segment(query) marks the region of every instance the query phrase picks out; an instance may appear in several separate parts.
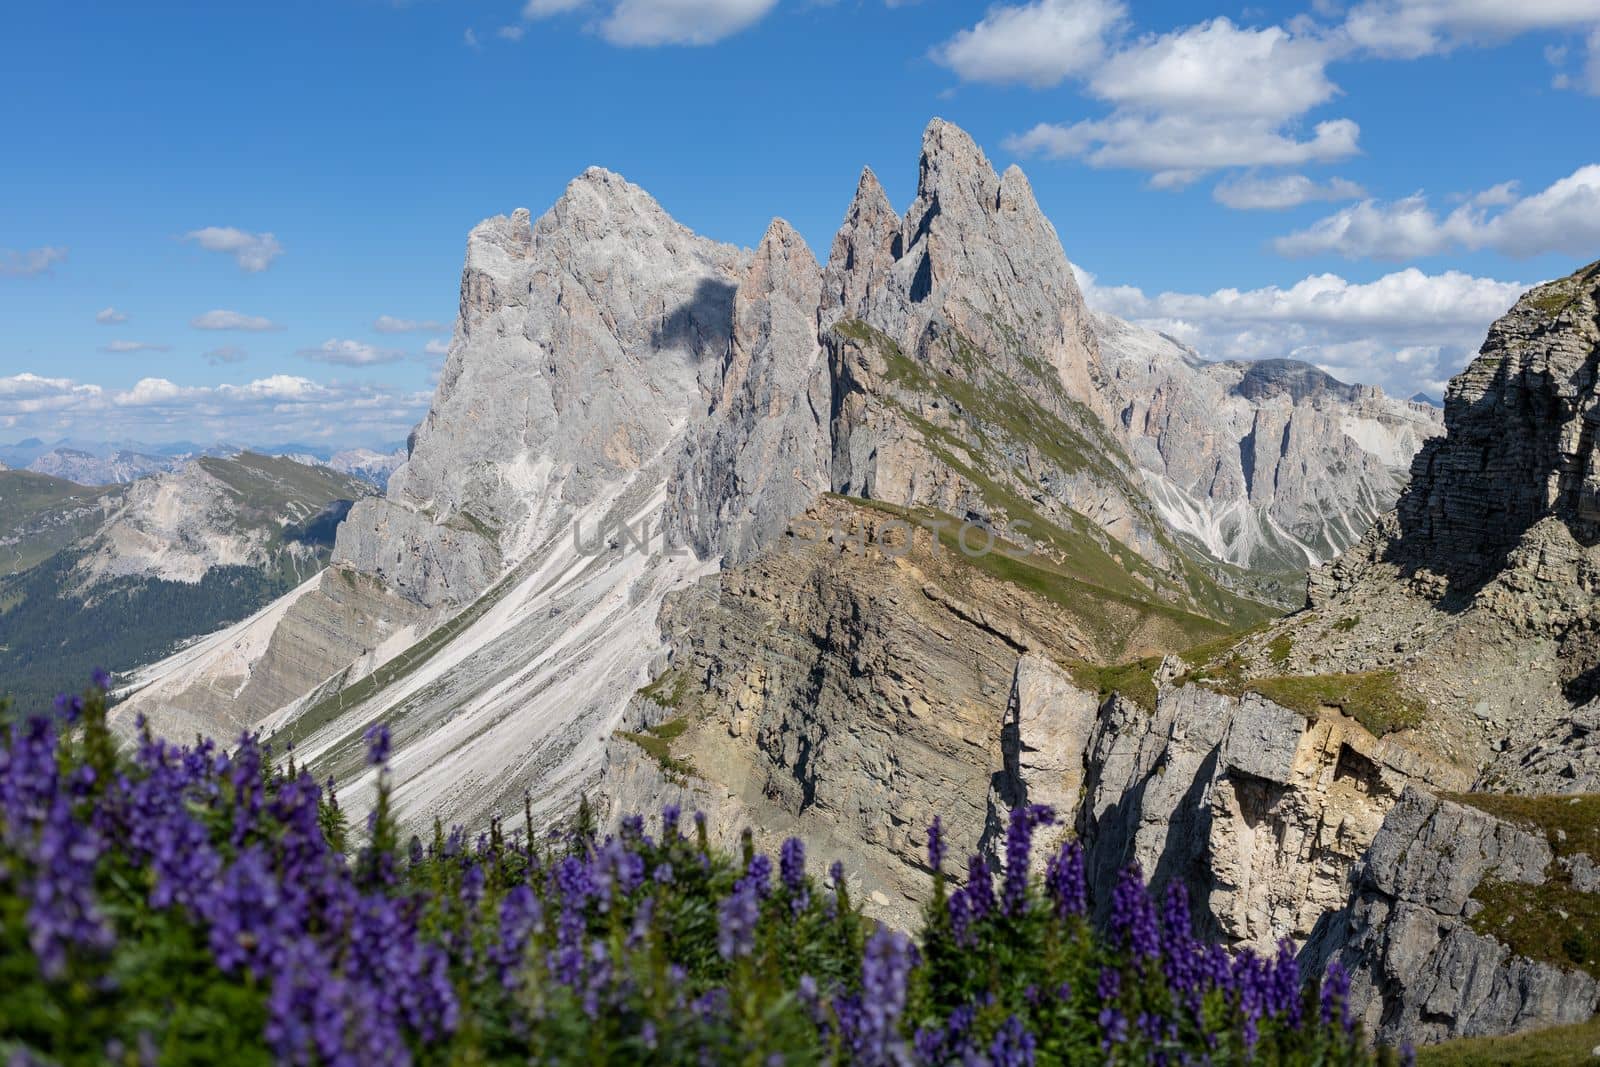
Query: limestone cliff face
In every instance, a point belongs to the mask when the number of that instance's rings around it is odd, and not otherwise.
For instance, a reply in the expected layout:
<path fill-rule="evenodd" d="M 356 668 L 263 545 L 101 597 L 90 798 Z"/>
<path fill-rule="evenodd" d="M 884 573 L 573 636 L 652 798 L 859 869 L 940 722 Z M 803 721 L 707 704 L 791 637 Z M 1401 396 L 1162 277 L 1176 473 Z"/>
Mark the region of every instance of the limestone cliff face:
<path fill-rule="evenodd" d="M 1086 750 L 1087 790 L 1077 825 L 1090 857 L 1091 885 L 1101 908 L 1108 906 L 1118 870 L 1136 861 L 1155 885 L 1177 878 L 1190 887 L 1211 936 L 1268 950 L 1280 939 L 1304 940 L 1324 913 L 1343 904 L 1347 872 L 1371 842 L 1387 811 L 1408 781 L 1417 778 L 1467 783 L 1467 776 L 1401 744 L 1374 736 L 1331 708 L 1310 719 L 1252 692 L 1236 698 L 1196 685 L 1163 685 L 1153 713 L 1119 697 L 1107 703 Z M 1178 668 L 1171 662 L 1158 677 L 1169 681 Z"/>
<path fill-rule="evenodd" d="M 1502 1034 L 1588 1020 L 1600 1005 L 1600 982 L 1567 961 L 1565 967 L 1521 956 L 1472 923 L 1485 906 L 1474 894 L 1492 883 L 1502 892 L 1533 891 L 1556 872 L 1552 850 L 1542 835 L 1471 807 L 1411 788 L 1396 802 L 1354 874 L 1354 888 L 1347 907 L 1330 914 L 1305 952 L 1302 965 L 1317 973 L 1337 959 L 1351 975 L 1351 1005 L 1370 1034 L 1390 1044 L 1433 1042 L 1455 1037 Z"/>
<path fill-rule="evenodd" d="M 876 911 L 908 922 L 925 893 L 924 830 L 935 813 L 941 814 L 957 850 L 976 851 L 1001 822 L 995 814 L 995 776 L 1006 774 L 1002 738 L 1019 655 L 1025 650 L 1064 659 L 1088 655 L 1095 640 L 1082 623 L 1040 595 L 1028 595 L 963 563 L 951 545 L 936 546 L 929 532 L 893 513 L 830 497 L 805 513 L 777 546 L 749 564 L 727 570 L 671 597 L 661 619 L 673 652 L 665 688 L 681 694 L 670 714 L 688 728 L 671 745 L 692 767 L 701 807 L 716 816 L 714 831 L 733 837 L 746 824 L 773 838 L 800 832 L 818 857 L 840 857 L 880 899 Z M 620 779 L 607 778 L 605 790 L 617 812 L 678 795 L 669 782 L 657 793 L 640 787 L 636 768 Z"/>
<path fill-rule="evenodd" d="M 1600 471 L 1596 467 L 1597 380 L 1600 376 L 1600 263 L 1529 292 L 1509 313 L 1494 324 L 1478 357 L 1450 382 L 1445 404 L 1446 435 L 1417 458 L 1412 484 L 1399 503 L 1400 539 L 1389 555 L 1450 579 L 1468 581 L 1498 568 L 1531 528 L 1549 516 L 1560 520 L 1578 538 L 1592 542 L 1600 512 Z"/>
<path fill-rule="evenodd" d="M 1377 518 L 1393 506 L 1422 442 L 1444 431 L 1437 408 L 1390 398 L 1374 387 L 1343 385 L 1311 365 L 1288 360 L 1212 363 L 1169 337 L 1099 313 L 1092 317 L 1107 375 L 1106 393 L 1117 424 L 1159 510 L 1172 528 L 1194 537 L 1215 556 L 1243 566 L 1293 571 L 1321 563 L 1353 546 Z"/>
<path fill-rule="evenodd" d="M 775 220 L 737 281 L 729 340 L 706 414 L 699 420 L 670 486 L 669 529 L 702 555 L 740 563 L 779 538 L 789 520 L 829 488 L 829 413 L 832 385 L 817 333 L 822 272 L 801 236 L 783 220 Z"/>
<path fill-rule="evenodd" d="M 831 424 L 833 490 L 899 504 L 982 515 L 999 526 L 1018 520 L 1071 528 L 1070 511 L 1089 520 L 1098 537 L 1116 540 L 1163 571 L 1176 571 L 1180 564 L 1121 448 L 1107 437 L 1103 369 L 1086 308 L 1055 230 L 1039 208 L 1024 175 L 1014 166 L 1000 176 L 965 132 L 937 119 L 924 132 L 916 198 L 903 217 L 896 215 L 875 175 L 865 171 L 824 268 L 820 320 L 835 382 Z"/>
<path fill-rule="evenodd" d="M 1099 357 L 1083 301 L 1055 230 L 1038 206 L 1026 178 L 1016 166 L 999 176 L 965 131 L 936 118 L 924 133 L 916 197 L 903 218 L 897 218 L 875 175 L 866 170 L 833 248 L 824 278 L 822 323 L 858 318 L 886 334 L 909 352 L 919 351 L 930 324 L 955 332 L 1011 370 L 1032 370 L 1024 361 L 1041 361 L 1055 370 L 1071 395 L 1086 405 L 1096 403 L 1095 383 L 1100 379 Z"/>
<path fill-rule="evenodd" d="M 505 562 L 522 557 L 560 521 L 664 450 L 699 406 L 702 366 L 720 360 L 731 319 L 735 282 L 745 256 L 736 249 L 698 237 L 672 219 L 648 193 L 597 167 L 576 178 L 553 208 L 534 224 L 526 210 L 485 221 L 469 237 L 457 331 L 429 413 L 412 436 L 408 461 L 390 477 L 387 497 L 358 509 L 341 529 L 336 559 L 372 575 L 426 606 L 470 603 L 498 577 Z"/>

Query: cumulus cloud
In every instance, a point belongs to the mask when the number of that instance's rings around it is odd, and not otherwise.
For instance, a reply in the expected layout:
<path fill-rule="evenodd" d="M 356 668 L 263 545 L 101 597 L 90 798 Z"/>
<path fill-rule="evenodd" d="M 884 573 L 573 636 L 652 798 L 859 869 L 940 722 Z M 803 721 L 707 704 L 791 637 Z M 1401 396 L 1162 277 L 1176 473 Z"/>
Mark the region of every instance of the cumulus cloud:
<path fill-rule="evenodd" d="M 775 7 L 777 0 L 620 0 L 598 26 L 601 36 L 610 43 L 622 46 L 709 45 L 741 31 L 759 21 Z"/>
<path fill-rule="evenodd" d="M 232 255 L 240 268 L 249 273 L 265 271 L 284 250 L 272 233 L 253 233 L 232 227 L 206 227 L 186 233 L 185 240 L 195 243 L 205 250 Z"/>
<path fill-rule="evenodd" d="M 207 362 L 214 366 L 239 363 L 247 359 L 247 352 L 236 346 L 222 346 L 206 351 L 203 355 Z"/>
<path fill-rule="evenodd" d="M 102 351 L 110 353 L 167 352 L 171 350 L 170 346 L 129 340 L 115 340 L 101 347 Z"/>
<path fill-rule="evenodd" d="M 318 347 L 302 349 L 297 354 L 311 360 L 332 364 L 356 367 L 392 363 L 404 358 L 404 352 L 388 349 L 381 349 L 368 343 L 346 339 L 329 339 Z"/>
<path fill-rule="evenodd" d="M 95 314 L 94 318 L 97 323 L 104 325 L 110 325 L 128 322 L 128 316 L 113 307 L 106 307 Z"/>
<path fill-rule="evenodd" d="M 933 50 L 932 57 L 966 81 L 1022 83 L 1036 89 L 1057 85 L 1069 76 L 1083 74 L 1097 65 L 1103 57 L 1107 36 L 1126 17 L 1126 7 L 1118 0 L 1036 0 L 1022 5 L 998 5 L 990 8 L 982 20 Z"/>
<path fill-rule="evenodd" d="M 54 266 L 65 261 L 68 256 L 68 248 L 58 246 L 43 246 L 38 248 L 24 250 L 0 249 L 0 277 L 30 277 L 50 273 Z"/>
<path fill-rule="evenodd" d="M 1591 0 L 1399 0 L 1369 0 L 1351 9 L 1343 25 L 1343 32 L 1352 43 L 1377 55 L 1395 58 L 1412 58 L 1448 51 L 1466 44 L 1495 43 L 1528 31 L 1578 29 L 1600 25 L 1600 11 Z"/>
<path fill-rule="evenodd" d="M 231 310 L 215 309 L 199 315 L 191 320 L 190 325 L 195 329 L 216 331 L 229 330 L 263 332 L 282 328 L 267 317 L 250 315 Z"/>
<path fill-rule="evenodd" d="M 1092 94 L 1122 106 L 1162 112 L 1215 116 L 1234 115 L 1283 120 L 1301 114 L 1333 98 L 1339 92 L 1324 69 L 1334 50 L 1323 39 L 1296 35 L 1276 26 L 1258 29 L 1240 27 L 1221 17 L 1174 32 L 1147 38 L 1111 56 L 1089 79 Z"/>
<path fill-rule="evenodd" d="M 418 320 L 381 315 L 374 322 L 373 327 L 378 333 L 393 334 L 417 332 L 424 333 L 440 333 L 449 332 L 452 328 L 450 324 L 433 320 Z"/>
<path fill-rule="evenodd" d="M 1095 167 L 1121 167 L 1150 171 L 1156 187 L 1180 187 L 1209 172 L 1232 167 L 1295 167 L 1344 159 L 1359 152 L 1359 126 L 1349 118 L 1332 118 L 1316 123 L 1307 137 L 1296 126 L 1301 115 L 1335 98 L 1340 91 L 1327 75 L 1326 66 L 1344 47 L 1329 36 L 1277 27 L 1247 28 L 1221 17 L 1163 34 L 1153 34 L 1125 44 L 1079 70 L 1087 93 L 1112 105 L 1109 115 L 1066 123 L 1041 123 L 1006 140 L 1005 146 L 1016 154 L 1080 158 Z"/>
<path fill-rule="evenodd" d="M 1067 126 L 1044 123 L 1005 140 L 1007 149 L 1021 155 L 1041 155 L 1051 158 L 1077 156 L 1098 167 L 1125 167 L 1153 171 L 1152 183 L 1159 187 L 1179 187 L 1219 168 L 1242 166 L 1293 166 L 1340 160 L 1356 153 L 1359 128 L 1351 119 L 1335 119 L 1316 124 L 1311 138 L 1302 140 L 1277 130 L 1270 120 L 1243 118 L 1222 120 L 1174 114 L 1152 116 L 1126 113 L 1101 120 L 1086 120 Z"/>
<path fill-rule="evenodd" d="M 127 437 L 156 441 L 210 436 L 230 440 L 322 440 L 356 444 L 403 437 L 427 409 L 430 394 L 371 383 L 319 383 L 300 376 L 278 374 L 239 385 L 187 386 L 159 377 L 146 377 L 125 390 L 26 373 L 0 378 L 0 427 L 33 435 Z"/>
<path fill-rule="evenodd" d="M 1343 380 L 1381 385 L 1393 395 L 1406 396 L 1421 391 L 1436 395 L 1479 347 L 1491 322 L 1505 312 L 1526 289 L 1525 284 L 1478 277 L 1454 271 L 1431 275 L 1411 267 L 1366 283 L 1354 283 L 1334 274 L 1311 275 L 1288 287 L 1271 286 L 1249 290 L 1223 288 L 1208 294 L 1172 292 L 1149 295 L 1137 287 L 1101 285 L 1093 275 L 1075 268 L 1088 305 L 1176 337 L 1212 359 L 1294 358 L 1314 363 Z"/>
<path fill-rule="evenodd" d="M 1405 259 L 1463 249 L 1490 249 L 1519 258 L 1558 251 L 1580 257 L 1591 255 L 1600 242 L 1600 164 L 1589 164 L 1531 196 L 1519 197 L 1513 183 L 1503 183 L 1474 197 L 1446 215 L 1438 215 L 1421 193 L 1391 202 L 1365 200 L 1323 218 L 1308 227 L 1277 239 L 1273 246 L 1280 254 L 1295 256 L 1333 253 L 1348 258 Z"/>
<path fill-rule="evenodd" d="M 1315 201 L 1334 201 L 1355 199 L 1365 195 L 1365 190 L 1356 182 L 1336 177 L 1322 184 L 1300 173 L 1266 176 L 1251 173 L 1219 183 L 1213 190 L 1213 198 L 1226 206 L 1240 210 L 1280 210 Z"/>
<path fill-rule="evenodd" d="M 435 339 L 429 341 L 424 347 L 424 353 L 431 357 L 442 357 L 447 355 L 450 347 L 449 342 L 441 339 Z"/>

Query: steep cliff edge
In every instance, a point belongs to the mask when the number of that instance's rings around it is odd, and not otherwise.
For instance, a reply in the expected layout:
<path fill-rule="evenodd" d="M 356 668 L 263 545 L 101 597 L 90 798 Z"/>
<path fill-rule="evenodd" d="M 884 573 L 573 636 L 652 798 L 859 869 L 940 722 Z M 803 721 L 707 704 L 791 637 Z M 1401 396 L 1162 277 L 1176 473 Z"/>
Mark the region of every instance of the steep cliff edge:
<path fill-rule="evenodd" d="M 1394 1044 L 1509 1033 L 1588 1020 L 1600 1006 L 1600 885 L 1592 853 L 1600 851 L 1600 821 L 1595 798 L 1560 798 L 1534 803 L 1471 795 L 1448 800 L 1410 787 L 1392 809 L 1353 875 L 1354 889 L 1347 905 L 1328 916 L 1305 951 L 1303 965 L 1318 972 L 1336 959 L 1351 976 L 1351 1005 L 1368 1031 L 1378 1039 Z"/>

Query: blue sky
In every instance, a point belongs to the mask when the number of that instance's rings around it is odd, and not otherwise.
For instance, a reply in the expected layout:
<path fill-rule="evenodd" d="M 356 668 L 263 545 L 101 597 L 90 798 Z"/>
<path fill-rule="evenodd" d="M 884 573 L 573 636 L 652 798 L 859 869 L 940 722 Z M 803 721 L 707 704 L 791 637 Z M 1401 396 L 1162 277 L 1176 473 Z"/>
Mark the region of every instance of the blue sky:
<path fill-rule="evenodd" d="M 902 207 L 912 195 L 920 130 L 935 113 L 968 128 L 998 166 L 1021 162 L 1096 305 L 1170 331 L 1215 357 L 1297 356 L 1400 393 L 1437 392 L 1520 288 L 1600 257 L 1600 0 L 1373 0 L 1357 4 L 1216 4 L 1054 0 L 993 4 L 899 0 L 322 0 L 318 2 L 17 5 L 0 38 L 0 436 L 392 443 L 423 412 L 453 314 L 466 232 L 479 219 L 524 205 L 539 214 L 586 165 L 603 164 L 650 190 L 680 221 L 707 235 L 751 246 L 774 214 L 790 219 L 823 257 L 863 165 L 871 165 Z"/>

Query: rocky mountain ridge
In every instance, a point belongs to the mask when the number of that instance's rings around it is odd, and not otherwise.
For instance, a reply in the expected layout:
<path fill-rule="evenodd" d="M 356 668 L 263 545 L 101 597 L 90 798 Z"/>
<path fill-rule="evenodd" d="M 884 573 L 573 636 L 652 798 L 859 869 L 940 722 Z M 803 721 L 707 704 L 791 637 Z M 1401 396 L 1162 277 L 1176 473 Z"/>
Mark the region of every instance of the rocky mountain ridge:
<path fill-rule="evenodd" d="M 1107 390 L 1120 428 L 1153 500 L 1172 529 L 1195 539 L 1217 558 L 1255 569 L 1295 571 L 1327 561 L 1353 546 L 1397 498 L 1414 456 L 1425 441 L 1444 432 L 1441 412 L 1429 406 L 1389 398 L 1375 387 L 1345 385 L 1309 364 L 1288 360 L 1212 363 L 1172 338 L 1096 313 L 1093 321 L 1108 376 Z"/>

